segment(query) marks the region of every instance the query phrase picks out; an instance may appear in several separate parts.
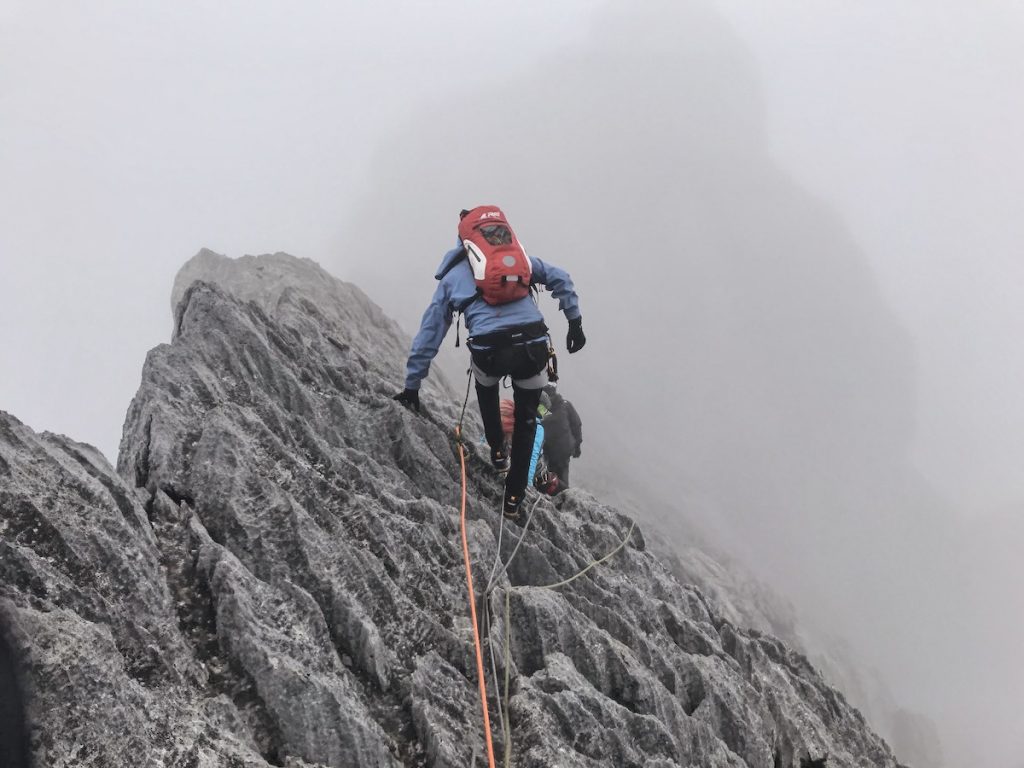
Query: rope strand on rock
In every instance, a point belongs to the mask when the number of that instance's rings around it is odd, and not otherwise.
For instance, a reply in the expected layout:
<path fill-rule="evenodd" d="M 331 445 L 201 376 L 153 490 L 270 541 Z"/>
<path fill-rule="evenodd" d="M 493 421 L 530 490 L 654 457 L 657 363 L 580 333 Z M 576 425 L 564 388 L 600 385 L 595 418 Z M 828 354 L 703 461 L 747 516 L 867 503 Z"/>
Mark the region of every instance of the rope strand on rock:
<path fill-rule="evenodd" d="M 462 433 L 464 419 L 469 399 L 472 379 L 472 368 L 467 370 L 467 379 L 466 392 L 462 406 L 457 428 L 457 433 L 460 434 Z"/>
<path fill-rule="evenodd" d="M 504 715 L 502 719 L 504 742 L 504 767 L 511 768 L 511 716 L 510 707 L 511 621 L 511 593 L 513 589 L 531 585 L 510 585 L 505 591 L 505 608 L 504 673 Z M 637 522 L 633 520 L 628 532 L 615 549 L 598 559 L 594 560 L 576 574 L 564 580 L 552 584 L 535 586 L 535 588 L 548 589 L 555 589 L 566 585 L 581 577 L 593 568 L 604 563 L 624 548 L 631 537 Z M 515 550 L 503 567 L 503 572 L 511 562 L 518 547 L 518 542 Z M 526 532 L 525 525 L 522 537 L 520 537 L 520 544 Z"/>
<path fill-rule="evenodd" d="M 466 460 L 463 427 L 472 380 L 472 369 L 468 372 L 466 392 L 455 434 L 460 460 L 461 485 L 460 524 L 474 642 L 485 737 L 489 768 L 495 768 L 493 742 L 488 705 L 488 695 L 484 667 L 480 627 L 478 621 L 466 527 L 467 487 Z M 531 507 L 521 533 L 507 561 L 501 561 L 501 545 L 504 527 L 504 515 L 500 516 L 495 561 L 483 595 L 484 617 L 494 683 L 498 684 L 490 617 L 487 607 L 489 598 L 497 583 L 507 572 L 525 538 L 534 514 L 542 498 L 538 495 Z M 518 587 L 510 584 L 505 590 L 504 641 L 504 686 L 503 697 L 496 697 L 504 744 L 504 767 L 511 768 L 510 668 L 511 664 L 511 592 Z M 600 558 L 593 560 L 576 574 L 561 581 L 536 588 L 555 589 L 568 585 L 596 567 L 606 562 L 623 549 L 631 537 L 636 525 L 634 519 L 625 536 L 615 548 Z"/>
<path fill-rule="evenodd" d="M 495 768 L 494 754 L 487 700 L 487 692 L 479 628 L 477 618 L 472 575 L 472 568 L 466 531 L 466 512 L 467 490 L 465 450 L 460 422 L 455 432 L 460 457 L 461 473 L 461 509 L 460 518 L 462 545 L 465 564 L 470 611 L 476 655 L 476 661 L 483 717 L 484 729 L 489 768 Z"/>
<path fill-rule="evenodd" d="M 541 499 L 539 494 L 530 509 L 521 534 L 507 562 L 502 563 L 501 558 L 501 545 L 504 516 L 499 524 L 499 535 L 495 560 L 485 593 L 485 599 L 492 591 L 497 581 L 506 573 L 508 565 L 511 563 L 524 539 L 535 511 Z M 500 564 L 500 573 L 498 572 Z"/>

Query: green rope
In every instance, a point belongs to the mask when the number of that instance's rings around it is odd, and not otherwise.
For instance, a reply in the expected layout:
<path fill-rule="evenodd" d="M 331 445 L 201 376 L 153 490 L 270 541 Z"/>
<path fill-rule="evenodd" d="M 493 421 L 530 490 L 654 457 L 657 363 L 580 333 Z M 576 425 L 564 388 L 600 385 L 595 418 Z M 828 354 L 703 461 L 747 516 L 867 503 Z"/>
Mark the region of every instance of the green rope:
<path fill-rule="evenodd" d="M 500 524 L 499 531 L 498 545 L 494 567 L 485 592 L 485 596 L 490 594 L 493 590 L 497 581 L 501 576 L 506 574 L 508 568 L 518 551 L 525 537 L 534 513 L 541 500 L 541 496 L 539 494 L 530 509 L 521 534 L 507 562 L 502 563 L 500 549 L 504 518 L 503 516 Z M 500 574 L 498 571 L 498 564 L 501 563 Z"/>
<path fill-rule="evenodd" d="M 505 591 L 505 636 L 504 701 L 504 711 L 507 716 L 502 720 L 503 728 L 504 752 L 504 768 L 510 768 L 511 760 L 511 716 L 509 700 L 510 680 L 510 600 L 511 589 Z"/>
<path fill-rule="evenodd" d="M 593 568 L 605 562 L 623 549 L 631 536 L 636 525 L 636 521 L 633 520 L 629 530 L 617 547 L 606 555 L 598 560 L 593 561 L 578 573 L 571 577 L 562 581 L 553 584 L 543 585 L 540 588 L 555 589 L 564 586 L 576 580 Z"/>
<path fill-rule="evenodd" d="M 511 634 L 511 590 L 527 585 L 510 585 L 505 591 L 505 614 L 504 621 L 505 627 L 504 650 L 504 708 L 499 699 L 499 714 L 501 718 L 504 741 L 504 767 L 511 768 L 511 721 L 510 698 Z M 536 586 L 542 589 L 555 589 L 568 585 L 594 568 L 606 562 L 623 549 L 631 537 L 637 522 L 633 520 L 626 535 L 612 551 L 592 562 L 570 578 L 552 584 Z M 534 510 L 539 502 L 539 496 L 533 507 L 522 534 L 508 561 L 503 564 L 502 573 L 506 572 L 509 565 L 513 560 L 524 537 Z M 488 595 L 493 587 L 489 587 Z M 494 660 L 492 651 L 492 666 Z"/>
<path fill-rule="evenodd" d="M 484 620 L 485 628 L 484 633 L 488 640 L 488 646 L 491 663 L 491 672 L 495 691 L 499 691 L 499 682 L 496 664 L 495 654 L 493 652 L 493 643 L 491 637 L 491 612 L 488 602 L 483 603 L 485 607 Z M 503 713 L 501 696 L 497 695 L 496 700 L 499 718 L 502 723 L 502 730 L 504 735 L 506 719 Z"/>
<path fill-rule="evenodd" d="M 510 698 L 511 634 L 511 591 L 517 587 L 511 584 L 505 591 L 504 686 L 503 707 L 501 696 L 497 700 L 499 717 L 501 721 L 504 740 L 504 768 L 511 768 L 511 721 Z M 504 514 L 500 519 L 496 558 L 484 596 L 485 602 L 501 577 L 507 574 L 507 569 L 517 554 L 526 536 L 535 511 L 542 499 L 539 495 L 531 507 L 521 534 L 507 561 L 501 562 L 501 543 L 504 525 Z M 594 568 L 606 562 L 623 549 L 631 537 L 636 525 L 635 519 L 625 536 L 615 549 L 599 559 L 593 561 L 572 577 L 559 582 L 538 587 L 546 589 L 555 589 L 568 585 Z M 468 369 L 466 391 L 456 431 L 456 440 L 464 444 L 463 425 L 472 383 L 472 369 Z M 485 611 L 486 636 L 490 639 L 491 632 L 490 611 Z M 491 644 L 491 671 L 497 685 L 496 663 Z M 498 572 L 498 563 L 502 566 Z"/>

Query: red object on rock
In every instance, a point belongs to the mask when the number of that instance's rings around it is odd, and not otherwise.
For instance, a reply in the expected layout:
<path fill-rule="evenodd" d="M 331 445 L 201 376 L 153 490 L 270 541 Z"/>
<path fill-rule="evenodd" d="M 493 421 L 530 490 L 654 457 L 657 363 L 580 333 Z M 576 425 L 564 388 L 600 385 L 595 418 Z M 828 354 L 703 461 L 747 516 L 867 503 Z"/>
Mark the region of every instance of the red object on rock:
<path fill-rule="evenodd" d="M 507 440 L 511 441 L 514 427 L 514 401 L 510 399 L 502 399 L 499 404 L 503 429 Z"/>

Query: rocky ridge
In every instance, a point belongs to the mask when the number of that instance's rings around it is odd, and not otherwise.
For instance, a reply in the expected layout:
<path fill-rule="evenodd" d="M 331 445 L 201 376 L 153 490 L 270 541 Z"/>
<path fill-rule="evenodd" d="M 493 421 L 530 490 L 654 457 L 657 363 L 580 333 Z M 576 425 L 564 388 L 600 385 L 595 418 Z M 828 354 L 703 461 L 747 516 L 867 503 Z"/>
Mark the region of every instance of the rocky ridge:
<path fill-rule="evenodd" d="M 129 409 L 116 473 L 94 449 L 56 435 L 36 434 L 6 413 L 0 416 L 0 608 L 27 666 L 32 705 L 34 750 L 43 766 L 463 766 L 486 764 L 458 526 L 459 464 L 452 436 L 463 394 L 435 378 L 423 395 L 429 412 L 416 416 L 389 399 L 401 377 L 408 340 L 359 290 L 332 278 L 313 263 L 281 254 L 233 261 L 204 251 L 184 267 L 175 288 L 175 337 L 148 355 L 139 391 Z M 552 501 L 542 498 L 520 548 L 482 608 L 492 618 L 488 644 L 499 681 L 508 655 L 512 766 L 739 766 L 786 768 L 828 756 L 827 765 L 896 768 L 896 760 L 855 709 L 804 658 L 770 635 L 740 627 L 697 587 L 684 583 L 651 551 L 629 518 L 577 488 Z M 523 531 L 513 524 L 499 531 L 499 487 L 474 443 L 469 445 L 468 535 L 478 590 L 487 583 L 497 556 L 507 560 Z M 558 590 L 543 587 L 575 574 L 627 538 L 626 546 L 608 562 Z M 489 681 L 496 744 L 503 749 L 495 681 Z M 470 413 L 467 429 L 475 439 L 480 429 Z"/>

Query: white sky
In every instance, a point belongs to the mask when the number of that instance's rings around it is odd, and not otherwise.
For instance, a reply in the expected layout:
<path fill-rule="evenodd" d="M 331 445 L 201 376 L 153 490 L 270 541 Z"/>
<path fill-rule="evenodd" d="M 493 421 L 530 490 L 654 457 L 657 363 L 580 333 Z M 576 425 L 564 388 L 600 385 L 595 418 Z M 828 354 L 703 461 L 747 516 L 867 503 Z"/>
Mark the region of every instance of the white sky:
<path fill-rule="evenodd" d="M 170 337 L 170 285 L 180 264 L 203 246 L 234 256 L 282 250 L 319 260 L 343 277 L 357 272 L 370 253 L 337 253 L 341 227 L 361 198 L 380 141 L 418 114 L 420 106 L 491 81 L 505 81 L 588 39 L 590 15 L 603 4 L 573 0 L 508 3 L 455 2 L 15 2 L 0 0 L 0 402 L 0 406 L 38 430 L 56 430 L 96 445 L 113 459 L 146 351 Z M 917 345 L 918 399 L 915 462 L 963 517 L 981 522 L 964 577 L 965 589 L 992 590 L 1008 613 L 1022 614 L 1017 551 L 990 544 L 1016 541 L 1024 508 L 1024 346 L 1018 342 L 1023 325 L 1024 159 L 1024 5 L 1008 2 L 782 0 L 711 0 L 735 29 L 757 64 L 770 145 L 779 165 L 837 210 L 869 260 L 881 288 Z M 1024 759 L 1021 717 L 1009 712 L 977 746 L 989 765 L 1016 768 Z M 965 657 L 1001 648 L 1000 664 L 1016 658 L 1016 669 L 989 668 L 983 682 L 1023 679 L 1020 660 L 1007 645 L 1021 639 L 994 621 L 963 647 Z M 956 716 L 945 702 L 930 711 L 947 731 Z M 1008 687 L 992 694 L 1009 707 L 1021 690 Z M 972 734 L 949 736 L 964 755 Z M 434 267 L 436 246 L 427 244 L 425 275 Z M 431 179 L 409 179 L 429 198 Z"/>
<path fill-rule="evenodd" d="M 815 191 L 838 206 L 873 265 L 884 289 L 919 344 L 921 402 L 917 454 L 925 474 L 970 513 L 1012 506 L 1019 511 L 1024 501 L 1024 400 L 1019 393 L 1024 374 L 1024 348 L 1017 340 L 1024 323 L 1024 260 L 1020 259 L 1024 222 L 1019 209 L 1024 198 L 1024 54 L 1024 5 L 1012 2 L 851 2 L 811 0 L 759 4 L 738 0 L 721 0 L 737 30 L 758 55 L 773 145 L 782 164 Z"/>

